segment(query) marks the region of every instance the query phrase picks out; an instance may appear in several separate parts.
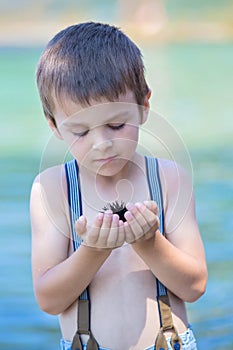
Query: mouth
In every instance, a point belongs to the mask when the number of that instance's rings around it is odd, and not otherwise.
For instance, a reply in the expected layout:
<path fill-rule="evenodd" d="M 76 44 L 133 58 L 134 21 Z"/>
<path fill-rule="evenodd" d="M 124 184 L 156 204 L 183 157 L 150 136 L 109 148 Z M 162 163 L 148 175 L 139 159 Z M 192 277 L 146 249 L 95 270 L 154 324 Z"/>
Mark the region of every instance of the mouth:
<path fill-rule="evenodd" d="M 112 156 L 111 157 L 96 159 L 95 162 L 104 164 L 112 162 L 115 158 L 116 160 L 116 156 Z"/>

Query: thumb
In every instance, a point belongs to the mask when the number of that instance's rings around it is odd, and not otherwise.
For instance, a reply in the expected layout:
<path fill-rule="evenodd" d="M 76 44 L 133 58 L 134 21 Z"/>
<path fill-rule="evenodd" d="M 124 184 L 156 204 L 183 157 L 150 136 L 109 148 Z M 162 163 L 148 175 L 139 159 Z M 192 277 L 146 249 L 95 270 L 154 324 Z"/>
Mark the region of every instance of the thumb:
<path fill-rule="evenodd" d="M 158 215 L 159 210 L 158 209 L 157 203 L 151 200 L 149 201 L 144 201 L 144 204 L 147 208 L 148 209 L 152 211 L 155 215 Z"/>
<path fill-rule="evenodd" d="M 86 232 L 86 228 L 87 222 L 86 218 L 83 215 L 79 217 L 75 224 L 75 229 L 78 235 L 82 235 Z"/>

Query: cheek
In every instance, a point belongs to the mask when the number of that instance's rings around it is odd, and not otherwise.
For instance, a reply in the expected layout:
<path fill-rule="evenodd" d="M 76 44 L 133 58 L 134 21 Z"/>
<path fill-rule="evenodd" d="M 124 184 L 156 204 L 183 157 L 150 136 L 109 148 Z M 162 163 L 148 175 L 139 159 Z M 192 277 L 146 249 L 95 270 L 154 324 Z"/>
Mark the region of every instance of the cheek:
<path fill-rule="evenodd" d="M 74 137 L 69 137 L 65 139 L 65 142 L 72 156 L 79 161 L 81 161 L 86 157 L 89 150 L 88 151 L 87 146 L 81 137 L 78 139 Z"/>
<path fill-rule="evenodd" d="M 120 143 L 122 146 L 123 147 L 129 147 L 129 149 L 134 148 L 137 146 L 138 140 L 138 127 L 131 126 L 126 128 L 124 132 L 119 139 Z"/>

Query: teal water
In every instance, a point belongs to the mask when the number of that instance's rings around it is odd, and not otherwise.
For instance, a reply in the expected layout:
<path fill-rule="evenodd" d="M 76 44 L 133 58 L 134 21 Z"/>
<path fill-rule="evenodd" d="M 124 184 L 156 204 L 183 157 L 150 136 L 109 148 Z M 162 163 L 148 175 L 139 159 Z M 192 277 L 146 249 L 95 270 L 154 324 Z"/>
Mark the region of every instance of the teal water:
<path fill-rule="evenodd" d="M 163 114 L 177 129 L 182 136 L 189 150 L 193 167 L 196 198 L 197 215 L 206 251 L 209 274 L 209 280 L 206 294 L 194 304 L 188 304 L 190 322 L 192 323 L 197 337 L 200 349 L 229 350 L 233 348 L 233 300 L 231 296 L 233 288 L 233 215 L 233 175 L 232 110 L 232 94 L 233 88 L 232 75 L 233 49 L 232 45 L 183 45 L 158 46 L 157 48 L 145 47 L 143 51 L 146 65 L 148 79 L 153 91 L 152 108 Z M 34 298 L 31 277 L 29 203 L 30 189 L 33 179 L 39 171 L 43 151 L 50 134 L 43 117 L 35 86 L 34 77 L 35 66 L 40 53 L 39 49 L 2 49 L 0 51 L 0 96 L 1 108 L 0 112 L 1 124 L 0 153 L 1 168 L 0 215 L 0 241 L 1 245 L 0 264 L 1 268 L 0 309 L 0 349 L 38 350 L 43 349 L 55 350 L 59 348 L 60 333 L 57 319 L 40 311 Z"/>

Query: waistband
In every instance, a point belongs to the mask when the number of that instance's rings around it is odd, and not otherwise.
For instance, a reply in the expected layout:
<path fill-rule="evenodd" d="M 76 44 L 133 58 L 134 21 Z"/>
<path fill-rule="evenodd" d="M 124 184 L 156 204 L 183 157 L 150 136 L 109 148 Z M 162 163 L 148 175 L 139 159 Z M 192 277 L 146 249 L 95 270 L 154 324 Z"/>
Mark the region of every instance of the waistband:
<path fill-rule="evenodd" d="M 197 350 L 197 345 L 195 337 L 191 327 L 190 325 L 189 327 L 186 331 L 186 332 L 179 334 L 180 337 L 182 341 L 182 350 Z M 61 339 L 60 343 L 61 349 L 62 350 L 71 350 L 72 342 Z M 168 350 L 172 350 L 172 348 L 170 342 L 171 338 L 168 338 L 167 341 L 168 346 Z M 154 345 L 152 345 L 152 346 L 145 349 L 146 350 L 154 350 Z M 99 350 L 110 350 L 112 349 L 102 348 L 104 347 L 99 347 Z M 86 350 L 86 344 L 83 344 L 83 349 Z"/>

